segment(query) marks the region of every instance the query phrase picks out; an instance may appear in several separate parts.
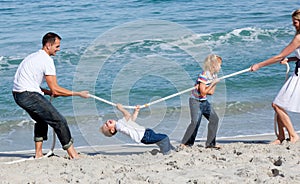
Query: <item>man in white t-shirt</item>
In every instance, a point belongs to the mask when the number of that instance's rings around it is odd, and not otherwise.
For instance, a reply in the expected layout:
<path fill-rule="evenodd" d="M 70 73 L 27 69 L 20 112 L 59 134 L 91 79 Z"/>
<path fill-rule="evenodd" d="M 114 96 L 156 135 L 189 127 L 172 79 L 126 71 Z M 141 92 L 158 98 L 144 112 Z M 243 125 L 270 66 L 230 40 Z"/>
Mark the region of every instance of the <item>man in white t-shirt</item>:
<path fill-rule="evenodd" d="M 61 37 L 54 33 L 50 32 L 43 36 L 42 45 L 42 49 L 26 57 L 20 64 L 15 75 L 13 89 L 13 95 L 16 103 L 21 107 L 28 112 L 32 119 L 36 121 L 34 128 L 35 154 L 35 158 L 39 158 L 43 156 L 42 147 L 43 141 L 47 139 L 48 125 L 52 126 L 65 151 L 66 149 L 71 159 L 79 157 L 73 145 L 73 140 L 66 120 L 49 101 L 44 96 L 44 94 L 56 97 L 61 96 L 79 96 L 83 98 L 88 98 L 89 94 L 88 91 L 83 91 L 77 92 L 66 89 L 58 85 L 56 75 L 56 71 L 53 59 L 49 56 L 55 56 L 60 49 L 60 45 Z M 44 79 L 50 89 L 42 89 L 40 86 L 42 83 Z"/>

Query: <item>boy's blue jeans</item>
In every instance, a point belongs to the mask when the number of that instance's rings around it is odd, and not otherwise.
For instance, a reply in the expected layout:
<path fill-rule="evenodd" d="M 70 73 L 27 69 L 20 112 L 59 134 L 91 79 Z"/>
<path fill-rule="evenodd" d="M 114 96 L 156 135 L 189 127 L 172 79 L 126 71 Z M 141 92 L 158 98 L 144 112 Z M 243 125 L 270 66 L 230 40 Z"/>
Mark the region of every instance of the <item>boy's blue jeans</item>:
<path fill-rule="evenodd" d="M 171 149 L 175 149 L 174 148 L 171 144 L 169 138 L 166 134 L 155 133 L 152 129 L 147 128 L 145 131 L 145 133 L 141 141 L 142 143 L 147 144 L 154 144 L 154 143 L 158 145 L 160 149 L 160 150 L 164 155 L 169 154 Z"/>
<path fill-rule="evenodd" d="M 212 147 L 216 145 L 216 135 L 218 128 L 218 124 L 219 120 L 218 116 L 214 110 L 211 106 L 211 105 L 207 100 L 203 101 L 200 101 L 196 99 L 192 98 L 189 99 L 189 104 L 191 116 L 191 122 L 188 127 L 182 140 L 182 144 L 188 145 L 191 146 L 194 144 L 201 121 L 203 115 L 209 122 L 208 125 L 207 139 L 206 143 L 206 147 L 212 146 Z"/>
<path fill-rule="evenodd" d="M 73 140 L 66 120 L 49 101 L 42 95 L 36 92 L 29 92 L 25 91 L 20 93 L 16 92 L 12 92 L 16 103 L 21 107 L 28 112 L 28 113 L 36 122 L 34 126 L 34 141 L 39 142 L 47 139 L 48 127 L 49 124 L 53 128 L 56 134 L 62 145 L 63 149 L 67 149 L 73 144 Z"/>

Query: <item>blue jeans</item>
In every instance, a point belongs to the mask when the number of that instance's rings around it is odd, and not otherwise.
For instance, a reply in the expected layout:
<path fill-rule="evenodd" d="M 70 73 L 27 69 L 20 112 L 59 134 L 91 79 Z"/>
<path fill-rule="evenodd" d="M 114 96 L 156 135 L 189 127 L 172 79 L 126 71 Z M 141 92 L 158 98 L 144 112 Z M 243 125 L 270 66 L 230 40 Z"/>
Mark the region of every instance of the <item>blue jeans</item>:
<path fill-rule="evenodd" d="M 202 115 L 209 121 L 208 126 L 208 131 L 207 136 L 206 147 L 211 146 L 215 146 L 216 144 L 216 135 L 218 128 L 218 124 L 219 120 L 218 116 L 214 110 L 211 106 L 211 105 L 207 100 L 203 101 L 200 101 L 196 99 L 192 98 L 189 99 L 189 104 L 191 116 L 191 122 L 188 127 L 182 140 L 182 144 L 188 145 L 191 146 L 194 144 L 201 121 L 202 117 Z"/>
<path fill-rule="evenodd" d="M 145 131 L 144 135 L 141 141 L 142 143 L 147 144 L 154 144 L 154 143 L 158 145 L 160 149 L 160 150 L 164 155 L 169 154 L 171 149 L 175 149 L 174 148 L 171 144 L 169 138 L 166 134 L 155 133 L 152 129 L 147 128 Z"/>
<path fill-rule="evenodd" d="M 39 142 L 47 140 L 48 126 L 49 124 L 53 128 L 56 134 L 62 145 L 63 149 L 67 149 L 73 144 L 73 140 L 66 120 L 49 101 L 42 95 L 36 92 L 27 92 L 20 92 L 22 93 L 13 92 L 13 96 L 17 104 L 25 110 L 36 122 L 34 126 L 34 141 Z"/>

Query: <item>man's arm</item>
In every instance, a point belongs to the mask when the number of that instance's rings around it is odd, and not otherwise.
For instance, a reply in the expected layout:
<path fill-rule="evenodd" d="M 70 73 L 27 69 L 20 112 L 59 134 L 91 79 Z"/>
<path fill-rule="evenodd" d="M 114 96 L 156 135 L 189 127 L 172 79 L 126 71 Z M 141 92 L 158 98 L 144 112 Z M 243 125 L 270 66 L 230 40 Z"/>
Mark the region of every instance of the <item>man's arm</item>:
<path fill-rule="evenodd" d="M 84 98 L 88 98 L 89 96 L 89 95 L 88 91 L 81 91 L 79 92 L 71 91 L 62 87 L 58 85 L 56 76 L 54 75 L 47 75 L 45 76 L 47 84 L 50 89 L 52 97 L 53 96 L 79 96 Z"/>
<path fill-rule="evenodd" d="M 127 122 L 131 117 L 131 114 L 126 110 L 123 108 L 122 104 L 116 104 L 117 109 L 121 112 L 122 112 L 123 115 Z"/>

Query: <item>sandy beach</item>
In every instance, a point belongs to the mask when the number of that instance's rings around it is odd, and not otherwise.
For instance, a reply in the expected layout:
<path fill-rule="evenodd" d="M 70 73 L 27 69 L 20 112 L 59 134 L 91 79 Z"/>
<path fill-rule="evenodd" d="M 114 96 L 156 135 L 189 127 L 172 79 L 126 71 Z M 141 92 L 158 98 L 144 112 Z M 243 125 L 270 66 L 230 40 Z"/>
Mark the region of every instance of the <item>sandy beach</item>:
<path fill-rule="evenodd" d="M 0 153 L 0 163 L 1 161 L 0 173 L 1 183 L 26 183 L 30 184 L 49 183 L 144 183 L 188 183 L 192 184 L 203 183 L 300 183 L 300 142 L 293 144 L 284 141 L 282 145 L 271 145 L 267 144 L 276 137 L 271 135 L 269 136 L 262 136 L 219 139 L 218 142 L 222 149 L 218 149 L 204 148 L 204 140 L 198 140 L 193 147 L 173 152 L 169 155 L 163 156 L 154 144 L 149 146 L 132 144 L 124 145 L 104 146 L 95 148 L 91 147 L 77 147 L 81 155 L 81 159 L 73 160 L 66 159 L 66 152 L 58 149 L 54 150 L 55 156 L 33 160 L 33 151 L 4 152 Z M 178 146 L 178 143 L 173 143 L 174 146 Z"/>

